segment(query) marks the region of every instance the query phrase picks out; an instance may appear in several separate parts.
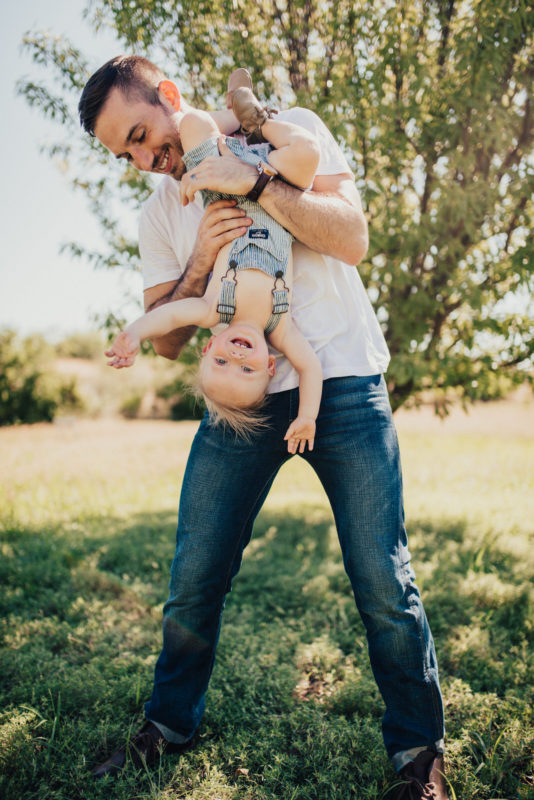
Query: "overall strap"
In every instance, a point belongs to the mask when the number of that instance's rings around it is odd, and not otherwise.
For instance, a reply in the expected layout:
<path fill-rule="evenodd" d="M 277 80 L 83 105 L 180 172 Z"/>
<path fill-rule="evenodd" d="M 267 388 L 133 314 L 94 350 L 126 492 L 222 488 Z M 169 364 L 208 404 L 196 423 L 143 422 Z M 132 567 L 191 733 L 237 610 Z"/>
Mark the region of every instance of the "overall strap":
<path fill-rule="evenodd" d="M 237 265 L 235 261 L 230 261 L 228 270 L 221 279 L 221 291 L 217 307 L 217 311 L 220 316 L 220 322 L 230 324 L 235 313 L 235 303 L 236 271 Z M 272 309 L 271 314 L 264 329 L 266 334 L 271 333 L 276 327 L 280 319 L 281 315 L 289 310 L 289 303 L 288 290 L 284 278 L 284 273 L 280 270 L 275 273 L 275 282 L 272 290 Z M 278 288 L 278 281 L 282 281 L 282 287 Z"/>
<path fill-rule="evenodd" d="M 220 323 L 230 323 L 235 313 L 235 298 L 236 276 L 236 262 L 232 260 L 229 264 L 228 270 L 221 279 L 221 291 L 217 308 L 220 318 Z M 232 271 L 233 275 L 229 277 Z"/>
<path fill-rule="evenodd" d="M 289 310 L 289 303 L 288 290 L 284 278 L 284 273 L 280 270 L 275 273 L 275 282 L 272 291 L 273 298 L 271 315 L 265 327 L 265 333 L 268 334 L 272 332 L 276 327 L 280 319 L 281 315 Z M 280 288 L 277 288 L 277 284 L 280 279 L 284 287 Z"/>

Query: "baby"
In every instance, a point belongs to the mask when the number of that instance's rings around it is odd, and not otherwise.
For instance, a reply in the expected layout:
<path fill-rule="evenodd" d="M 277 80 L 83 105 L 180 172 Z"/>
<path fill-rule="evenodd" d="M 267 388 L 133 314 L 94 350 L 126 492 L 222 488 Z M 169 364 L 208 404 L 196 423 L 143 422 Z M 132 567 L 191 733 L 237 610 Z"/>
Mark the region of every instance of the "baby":
<path fill-rule="evenodd" d="M 269 380 L 275 371 L 275 359 L 268 351 L 267 342 L 287 357 L 299 375 L 299 415 L 290 425 L 285 435 L 290 453 L 304 452 L 306 445 L 312 450 L 322 388 L 322 371 L 318 358 L 289 316 L 289 293 L 292 287 L 291 234 L 271 218 L 256 201 L 240 196 L 237 203 L 253 221 L 246 233 L 221 249 L 214 265 L 213 274 L 203 297 L 181 299 L 158 307 L 133 322 L 118 336 L 106 354 L 111 358 L 108 365 L 118 368 L 131 366 L 143 340 L 164 335 L 177 328 L 192 325 L 210 328 L 221 322 L 229 324 L 221 333 L 212 336 L 203 351 L 199 369 L 198 384 L 213 422 L 222 422 L 243 436 L 262 425 L 261 409 Z M 235 139 L 227 139 L 226 143 L 233 153 L 258 168 L 260 190 L 275 174 L 304 190 L 311 185 L 319 160 L 319 148 L 313 136 L 300 127 L 274 119 L 259 103 L 248 86 L 240 86 L 232 92 L 233 109 L 244 133 L 265 143 L 246 148 Z M 219 130 L 211 116 L 195 109 L 185 114 L 179 124 L 186 168 L 194 179 L 194 167 L 209 155 L 218 155 Z M 202 191 L 204 204 L 230 196 L 210 191 Z M 194 181 L 191 181 L 184 205 L 194 197 Z"/>

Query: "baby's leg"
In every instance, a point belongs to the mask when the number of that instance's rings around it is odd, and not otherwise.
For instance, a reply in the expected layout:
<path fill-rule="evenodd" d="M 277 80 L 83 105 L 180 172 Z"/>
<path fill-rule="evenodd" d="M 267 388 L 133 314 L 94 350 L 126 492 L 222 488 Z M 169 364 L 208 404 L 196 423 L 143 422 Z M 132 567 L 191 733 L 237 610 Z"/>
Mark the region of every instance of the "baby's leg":
<path fill-rule="evenodd" d="M 305 189 L 312 184 L 319 163 L 320 155 L 319 146 L 314 136 L 303 128 L 294 124 L 274 119 L 268 119 L 261 128 L 262 136 L 277 149 L 269 153 L 268 161 L 284 178 L 297 187 Z"/>
<path fill-rule="evenodd" d="M 233 109 L 245 132 L 252 132 L 260 128 L 262 137 L 277 149 L 268 156 L 269 163 L 289 182 L 301 188 L 306 188 L 311 185 L 319 162 L 319 146 L 314 136 L 299 126 L 271 118 L 268 113 L 260 104 L 250 89 L 244 87 L 234 90 Z"/>

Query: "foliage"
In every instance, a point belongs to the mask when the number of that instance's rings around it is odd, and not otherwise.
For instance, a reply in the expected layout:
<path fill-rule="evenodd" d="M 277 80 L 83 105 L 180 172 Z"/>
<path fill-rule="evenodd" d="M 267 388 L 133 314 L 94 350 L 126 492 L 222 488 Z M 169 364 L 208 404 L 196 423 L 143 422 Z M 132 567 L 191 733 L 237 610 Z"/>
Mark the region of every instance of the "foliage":
<path fill-rule="evenodd" d="M 303 461 L 295 456 L 274 484 L 226 603 L 218 653 L 197 746 L 182 757 L 165 757 L 159 769 L 100 783 L 91 779 L 89 768 L 109 754 L 140 721 L 161 640 L 161 612 L 174 545 L 178 478 L 183 472 L 195 425 L 113 421 L 50 429 L 5 429 L 0 432 L 0 583 L 0 667 L 2 675 L 0 726 L 0 795 L 7 800 L 79 800 L 150 798 L 154 800 L 380 800 L 394 776 L 383 749 L 380 727 L 383 706 L 368 662 L 365 632 L 354 603 L 326 498 Z M 459 800 L 532 799 L 533 682 L 532 677 L 532 563 L 531 522 L 534 511 L 532 439 L 498 436 L 408 435 L 401 433 L 414 564 L 436 642 L 446 709 L 449 778 Z"/>
<path fill-rule="evenodd" d="M 123 400 L 123 401 L 120 407 L 120 414 L 127 419 L 136 419 L 138 416 L 142 401 L 142 395 L 139 393 L 134 393 Z"/>
<path fill-rule="evenodd" d="M 281 0 L 131 0 L 93 0 L 87 12 L 95 27 L 112 25 L 127 50 L 147 54 L 190 91 L 192 102 L 213 107 L 221 104 L 225 82 L 233 65 L 250 66 L 260 95 L 265 99 L 310 106 L 322 116 L 348 153 L 371 223 L 371 248 L 361 269 L 394 358 L 388 375 L 394 406 L 417 398 L 423 389 L 441 389 L 443 410 L 452 389 L 467 401 L 490 396 L 526 379 L 534 350 L 534 328 L 529 297 L 534 284 L 532 231 L 534 174 L 532 151 L 534 132 L 532 101 L 534 8 L 524 0 L 427 0 L 379 1 Z M 134 209 L 149 195 L 151 183 L 128 167 L 113 166 L 96 142 L 85 142 L 85 158 L 78 153 L 81 138 L 67 96 L 75 100 L 89 72 L 86 60 L 67 42 L 33 32 L 25 41 L 35 60 L 53 74 L 56 90 L 29 81 L 20 85 L 29 102 L 67 127 L 67 144 L 53 146 L 50 152 L 76 163 L 75 185 L 84 190 L 106 233 L 109 252 L 86 254 L 98 265 L 139 267 L 135 243 L 120 233 L 115 217 L 117 197 Z"/>
<path fill-rule="evenodd" d="M 73 358 L 92 359 L 97 358 L 101 355 L 105 348 L 102 336 L 98 331 L 90 331 L 88 332 L 80 332 L 74 333 L 64 338 L 55 346 L 55 350 L 58 357 L 63 358 Z"/>
<path fill-rule="evenodd" d="M 191 382 L 186 379 L 179 377 L 160 391 L 158 396 L 171 399 L 170 414 L 170 418 L 176 421 L 187 420 L 201 419 L 205 412 L 206 408 L 202 398 L 198 398 L 193 391 L 191 386 Z"/>
<path fill-rule="evenodd" d="M 74 380 L 65 381 L 51 373 L 48 366 L 52 353 L 51 347 L 39 336 L 31 336 L 21 339 L 11 330 L 0 331 L 0 425 L 11 425 L 19 423 L 33 423 L 43 421 L 51 422 L 59 409 L 76 409 L 80 407 L 80 401 Z"/>
<path fill-rule="evenodd" d="M 180 358 L 184 368 L 179 375 L 161 388 L 158 392 L 158 396 L 171 401 L 170 412 L 172 419 L 177 421 L 199 419 L 203 417 L 206 407 L 202 397 L 198 396 L 194 388 L 199 359 L 199 353 L 210 334 L 208 330 L 198 329 L 188 345 L 184 350 Z"/>

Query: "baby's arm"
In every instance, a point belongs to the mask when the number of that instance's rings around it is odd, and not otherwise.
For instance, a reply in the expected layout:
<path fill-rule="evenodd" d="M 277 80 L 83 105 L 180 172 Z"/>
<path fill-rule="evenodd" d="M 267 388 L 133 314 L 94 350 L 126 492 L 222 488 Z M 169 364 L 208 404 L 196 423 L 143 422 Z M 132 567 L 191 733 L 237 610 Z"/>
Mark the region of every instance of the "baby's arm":
<path fill-rule="evenodd" d="M 207 327 L 214 323 L 213 313 L 210 313 L 211 305 L 203 298 L 186 298 L 162 305 L 142 316 L 129 325 L 123 332 L 118 335 L 106 353 L 109 358 L 108 365 L 118 369 L 131 366 L 140 349 L 141 342 L 149 338 L 163 336 L 177 328 L 195 325 Z"/>
<path fill-rule="evenodd" d="M 299 374 L 299 401 L 298 416 L 290 425 L 284 438 L 288 441 L 288 449 L 289 453 L 304 452 L 307 442 L 310 450 L 313 449 L 315 433 L 315 421 L 318 415 L 322 391 L 323 376 L 320 361 L 310 345 L 291 320 L 287 319 L 282 336 L 276 337 L 276 328 L 270 338 L 271 343 L 286 356 Z"/>

